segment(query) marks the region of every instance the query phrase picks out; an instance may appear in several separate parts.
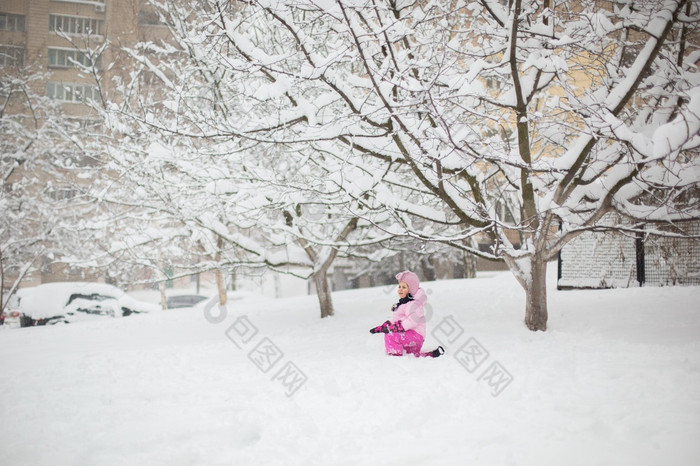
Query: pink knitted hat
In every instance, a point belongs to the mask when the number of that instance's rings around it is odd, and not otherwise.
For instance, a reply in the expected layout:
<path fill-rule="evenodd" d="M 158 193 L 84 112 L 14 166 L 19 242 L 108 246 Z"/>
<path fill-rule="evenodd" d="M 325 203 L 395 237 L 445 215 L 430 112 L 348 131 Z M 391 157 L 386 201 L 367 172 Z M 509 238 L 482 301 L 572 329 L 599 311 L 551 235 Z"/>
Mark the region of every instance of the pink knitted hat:
<path fill-rule="evenodd" d="M 399 282 L 403 282 L 407 284 L 411 295 L 415 295 L 420 285 L 419 280 L 416 274 L 412 272 L 408 271 L 397 273 L 396 278 Z"/>

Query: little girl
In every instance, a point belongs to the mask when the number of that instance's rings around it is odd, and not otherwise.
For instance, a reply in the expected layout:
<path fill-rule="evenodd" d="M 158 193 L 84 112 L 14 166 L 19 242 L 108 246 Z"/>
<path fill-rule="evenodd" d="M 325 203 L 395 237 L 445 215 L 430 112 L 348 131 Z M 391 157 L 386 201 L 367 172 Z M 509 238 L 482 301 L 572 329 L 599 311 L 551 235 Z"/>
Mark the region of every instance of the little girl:
<path fill-rule="evenodd" d="M 399 283 L 398 289 L 399 301 L 392 307 L 393 315 L 391 319 L 370 330 L 370 333 L 385 333 L 385 347 L 387 355 L 402 356 L 404 351 L 417 357 L 438 357 L 444 353 L 442 346 L 430 352 L 420 352 L 425 337 L 426 325 L 424 311 L 424 306 L 427 301 L 426 293 L 419 285 L 419 280 L 415 272 L 405 271 L 395 275 Z"/>

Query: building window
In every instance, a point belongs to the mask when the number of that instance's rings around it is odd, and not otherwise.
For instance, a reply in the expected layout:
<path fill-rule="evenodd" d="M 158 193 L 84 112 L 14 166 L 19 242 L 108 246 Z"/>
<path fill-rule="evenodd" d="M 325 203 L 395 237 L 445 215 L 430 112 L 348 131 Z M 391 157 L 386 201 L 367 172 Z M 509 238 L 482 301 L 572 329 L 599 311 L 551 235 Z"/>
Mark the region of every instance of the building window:
<path fill-rule="evenodd" d="M 96 4 L 103 5 L 105 4 L 105 0 L 53 0 L 51 1 L 57 2 L 68 3 L 87 4 L 94 5 Z"/>
<path fill-rule="evenodd" d="M 49 48 L 48 53 L 48 66 L 58 68 L 67 68 L 76 66 L 76 63 L 86 67 L 90 67 L 93 65 L 87 52 L 73 49 Z M 101 69 L 101 57 L 97 57 L 94 65 L 97 69 Z"/>
<path fill-rule="evenodd" d="M 4 13 L 0 13 L 0 30 L 7 31 L 14 31 L 25 32 L 25 16 L 23 15 L 10 14 Z"/>
<path fill-rule="evenodd" d="M 22 67 L 24 64 L 24 49 L 21 47 L 12 46 L 0 45 L 0 67 L 6 67 L 15 66 Z"/>
<path fill-rule="evenodd" d="M 104 21 L 102 20 L 92 18 L 58 15 L 51 14 L 49 20 L 49 32 L 62 32 L 66 34 L 79 35 L 95 35 L 102 36 L 103 34 Z"/>
<path fill-rule="evenodd" d="M 155 10 L 142 8 L 139 12 L 139 24 L 144 25 L 163 25 L 158 14 Z"/>
<path fill-rule="evenodd" d="M 97 97 L 98 95 L 96 87 L 87 84 L 67 83 L 47 82 L 47 96 L 50 98 L 65 102 L 81 103 L 85 103 Z"/>
<path fill-rule="evenodd" d="M 47 196 L 52 200 L 57 201 L 61 201 L 70 200 L 76 198 L 79 192 L 76 189 L 68 187 L 54 187 L 46 191 Z"/>

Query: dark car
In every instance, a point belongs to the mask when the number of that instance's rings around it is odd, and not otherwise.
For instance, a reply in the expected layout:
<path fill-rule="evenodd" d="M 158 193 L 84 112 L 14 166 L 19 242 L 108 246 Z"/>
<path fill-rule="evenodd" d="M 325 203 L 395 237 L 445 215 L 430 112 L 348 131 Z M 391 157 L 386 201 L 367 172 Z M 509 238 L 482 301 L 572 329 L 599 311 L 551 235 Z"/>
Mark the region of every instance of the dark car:
<path fill-rule="evenodd" d="M 191 295 L 179 295 L 168 297 L 166 300 L 166 307 L 169 309 L 192 307 L 208 298 L 207 296 L 197 295 Z"/>

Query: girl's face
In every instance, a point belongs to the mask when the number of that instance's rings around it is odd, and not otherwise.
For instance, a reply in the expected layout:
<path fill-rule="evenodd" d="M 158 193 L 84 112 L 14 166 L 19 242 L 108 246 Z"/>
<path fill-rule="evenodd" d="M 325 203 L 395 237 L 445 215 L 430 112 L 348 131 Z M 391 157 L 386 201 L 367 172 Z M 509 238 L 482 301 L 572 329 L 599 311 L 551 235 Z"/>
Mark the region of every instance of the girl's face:
<path fill-rule="evenodd" d="M 400 282 L 398 288 L 398 294 L 400 298 L 405 298 L 409 293 L 409 289 L 408 285 L 404 282 Z"/>

